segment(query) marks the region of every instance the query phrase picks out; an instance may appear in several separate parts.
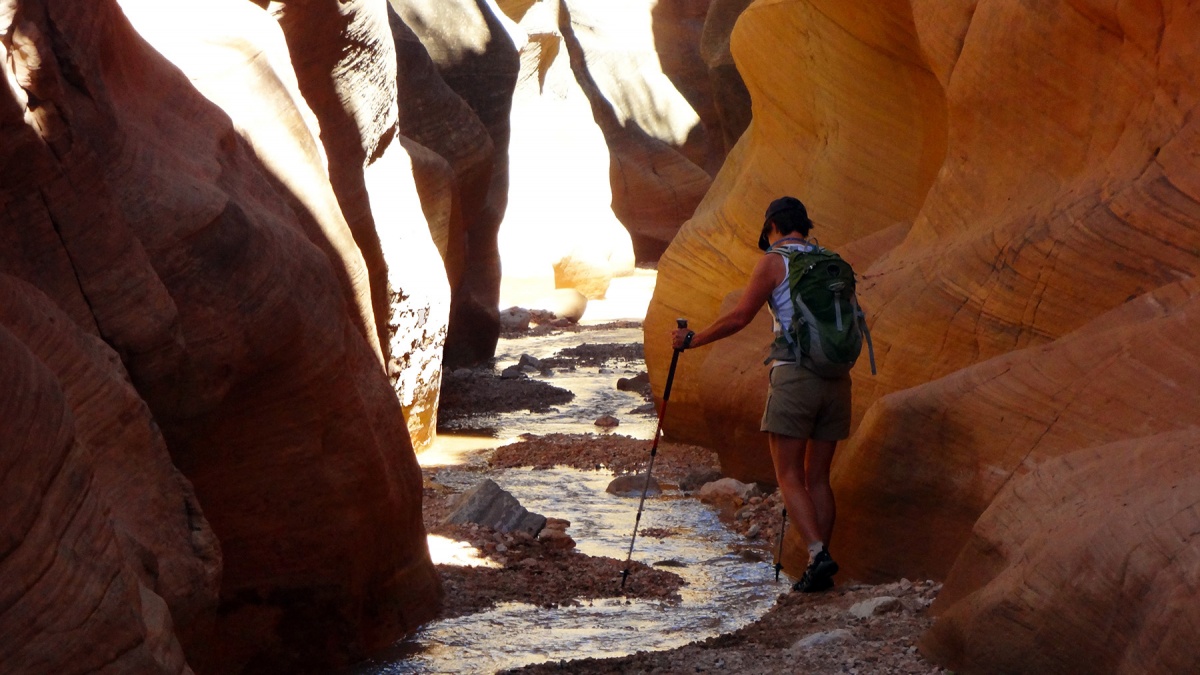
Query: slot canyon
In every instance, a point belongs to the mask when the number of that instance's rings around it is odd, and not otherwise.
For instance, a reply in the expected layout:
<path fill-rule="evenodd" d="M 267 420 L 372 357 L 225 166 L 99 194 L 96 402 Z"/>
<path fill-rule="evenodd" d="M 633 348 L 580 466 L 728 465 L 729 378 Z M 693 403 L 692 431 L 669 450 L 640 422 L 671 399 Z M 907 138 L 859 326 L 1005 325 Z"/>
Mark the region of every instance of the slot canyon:
<path fill-rule="evenodd" d="M 663 437 L 715 452 L 721 475 L 749 484 L 776 482 L 761 419 L 772 318 L 764 308 L 742 332 L 674 361 L 669 334 L 680 316 L 699 330 L 735 304 L 761 254 L 756 245 L 766 204 L 787 193 L 807 204 L 817 239 L 854 265 L 879 372 L 861 358 L 854 369 L 852 435 L 838 446 L 831 477 L 839 511 L 833 544 L 844 578 L 870 584 L 941 583 L 914 651 L 935 666 L 963 673 L 1183 673 L 1200 671 L 1200 349 L 1190 333 L 1200 322 L 1200 2 L 1188 0 L 410 0 L 0 0 L 0 483 L 0 673 L 343 673 L 437 619 L 448 591 L 428 548 L 420 457 L 436 446 L 444 382 L 496 358 L 506 308 L 521 306 L 584 317 L 631 278 L 656 279 L 639 327 L 652 398 L 662 412 L 669 367 L 674 379 Z M 799 576 L 809 554 L 794 528 L 782 539 L 780 567 Z"/>

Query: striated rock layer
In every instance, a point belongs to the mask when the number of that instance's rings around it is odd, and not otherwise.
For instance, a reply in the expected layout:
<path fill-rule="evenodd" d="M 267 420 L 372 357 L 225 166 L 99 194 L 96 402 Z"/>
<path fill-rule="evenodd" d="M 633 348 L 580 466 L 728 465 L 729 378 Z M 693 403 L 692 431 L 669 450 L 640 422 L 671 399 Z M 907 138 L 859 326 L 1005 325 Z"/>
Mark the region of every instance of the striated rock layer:
<path fill-rule="evenodd" d="M 959 672 L 1061 672 L 1182 673 L 1200 670 L 1200 651 L 1193 642 L 1200 611 L 1193 592 L 1200 580 L 1200 550 L 1194 516 L 1200 487 L 1194 456 L 1200 448 L 1200 430 L 1192 429 L 1081 450 L 1048 462 L 1006 486 L 982 515 L 933 608 L 939 619 L 921 641 L 922 651 Z"/>
<path fill-rule="evenodd" d="M 51 593 L 21 593 L 21 604 L 1 603 L 0 623 L 44 630 L 40 638 L 3 643 L 20 655 L 2 660 L 59 673 L 111 667 L 138 672 L 212 672 L 325 670 L 395 639 L 435 613 L 440 590 L 424 544 L 419 476 L 400 407 L 384 373 L 376 320 L 363 291 L 363 260 L 334 204 L 313 136 L 314 116 L 303 110 L 291 77 L 279 73 L 281 36 L 263 37 L 271 22 L 252 5 L 233 6 L 259 17 L 219 35 L 198 18 L 187 25 L 210 37 L 208 58 L 180 62 L 195 84 L 147 44 L 113 2 L 78 3 L 31 0 L 13 4 L 0 23 L 7 65 L 0 95 L 0 272 L 28 284 L 7 286 L 4 307 L 14 309 L 0 353 L 14 371 L 6 406 L 59 397 L 24 416 L 5 412 L 4 461 L 57 483 L 3 482 L 1 504 L 41 504 L 37 519 L 6 531 L 0 562 L 14 577 L 81 591 L 70 603 Z M 139 1 L 124 8 L 155 43 L 176 24 Z M 254 100 L 264 117 L 227 89 Z"/>
<path fill-rule="evenodd" d="M 696 328 L 707 325 L 744 285 L 760 253 L 755 246 L 767 203 L 784 193 L 802 196 L 817 226 L 813 233 L 823 244 L 842 249 L 849 242 L 875 234 L 894 244 L 893 229 L 916 216 L 944 158 L 945 103 L 935 77 L 920 61 L 920 45 L 906 2 L 877 3 L 876 16 L 836 3 L 758 3 L 744 10 L 733 35 L 734 54 L 753 97 L 754 119 L 691 220 L 677 236 L 659 266 L 659 280 L 646 322 L 646 351 L 649 362 L 661 364 L 671 354 L 667 335 L 677 317 L 687 317 Z M 768 374 L 761 364 L 771 340 L 766 310 L 751 328 L 716 345 L 688 352 L 680 361 L 666 432 L 682 440 L 705 442 L 721 450 L 725 472 L 747 479 L 773 480 L 765 440 L 757 429 Z M 862 254 L 846 250 L 847 257 L 862 270 L 879 252 L 866 245 Z M 660 392 L 665 373 L 657 367 L 651 376 Z"/>
<path fill-rule="evenodd" d="M 753 247 L 765 205 L 781 193 L 797 194 L 809 205 L 820 242 L 843 250 L 860 272 L 860 298 L 871 319 L 880 373 L 872 378 L 862 363 L 855 371 L 855 430 L 834 461 L 839 518 L 832 548 L 847 578 L 944 577 L 954 567 L 943 609 L 946 623 L 928 644 L 940 659 L 968 670 L 997 668 L 990 656 L 1006 651 L 1003 670 L 1069 673 L 1067 655 L 1087 655 L 1095 670 L 1173 672 L 1194 662 L 1195 650 L 1172 641 L 1172 655 L 1142 645 L 1168 621 L 1195 622 L 1172 606 L 1112 623 L 1131 595 L 1102 593 L 1157 573 L 1155 591 L 1170 599 L 1190 593 L 1188 562 L 1163 562 L 1177 542 L 1140 557 L 1140 528 L 1114 525 L 1102 552 L 1085 524 L 1011 497 L 1025 474 L 1041 471 L 1065 482 L 1049 500 L 1083 494 L 1126 495 L 1141 485 L 1147 496 L 1128 501 L 1127 522 L 1145 523 L 1149 531 L 1195 532 L 1194 498 L 1172 503 L 1163 486 L 1197 467 L 1182 450 L 1168 462 L 1150 458 L 1151 447 L 1182 442 L 1154 435 L 1187 429 L 1198 413 L 1192 333 L 1196 273 L 1200 267 L 1200 134 L 1196 123 L 1200 81 L 1192 64 L 1200 9 L 1188 2 L 883 2 L 865 8 L 820 0 L 754 3 L 744 11 L 733 34 L 732 51 L 752 97 L 754 119 L 693 218 L 665 254 L 646 328 L 652 379 L 660 391 L 669 354 L 667 332 L 677 315 L 703 327 L 744 283 L 758 255 Z M 770 466 L 757 425 L 764 385 L 765 320 L 761 317 L 743 335 L 682 356 L 666 425 L 669 436 L 717 446 L 725 471 L 741 478 L 770 478 Z M 1087 647 L 1120 632 L 1129 652 Z M 1080 453 L 1100 453 L 1094 470 L 1073 467 Z M 1065 625 L 1040 637 L 1030 636 L 1053 615 Z M 789 570 L 803 566 L 802 547 L 790 542 Z M 1088 499 L 1079 514 L 1100 513 L 1100 502 Z M 1042 637 L 1069 645 L 1053 652 Z"/>
<path fill-rule="evenodd" d="M 175 469 L 148 410 L 131 386 L 117 356 L 100 339 L 80 329 L 39 290 L 6 274 L 0 276 L 0 405 L 0 497 L 6 505 L 0 524 L 0 608 L 0 661 L 9 672 L 86 673 L 108 668 L 119 672 L 190 673 L 179 638 L 194 646 L 205 644 L 217 604 L 221 567 L 221 553 L 188 481 Z"/>

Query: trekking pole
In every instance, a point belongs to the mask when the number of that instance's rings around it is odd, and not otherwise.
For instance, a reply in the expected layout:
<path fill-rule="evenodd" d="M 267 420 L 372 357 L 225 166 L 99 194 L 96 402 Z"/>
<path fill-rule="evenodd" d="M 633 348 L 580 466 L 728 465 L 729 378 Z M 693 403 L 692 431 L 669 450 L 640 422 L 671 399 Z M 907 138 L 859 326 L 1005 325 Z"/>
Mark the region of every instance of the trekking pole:
<path fill-rule="evenodd" d="M 662 408 L 659 415 L 650 453 L 650 458 L 642 491 L 626 562 L 625 567 L 621 574 L 621 588 L 623 589 L 629 574 L 632 554 L 643 509 L 650 482 L 663 420 L 665 415 L 679 356 L 683 349 L 675 349 L 672 358 L 664 390 Z M 677 321 L 677 328 L 682 329 L 687 328 L 687 320 L 680 317 Z M 684 348 L 688 346 L 690 339 L 690 334 L 689 339 L 685 341 Z"/>
<path fill-rule="evenodd" d="M 774 567 L 775 575 L 775 582 L 779 581 L 780 572 L 782 568 L 782 551 L 784 539 L 784 534 L 787 528 L 787 511 L 785 505 L 782 512 L 781 530 L 780 528 L 778 550 Z"/>

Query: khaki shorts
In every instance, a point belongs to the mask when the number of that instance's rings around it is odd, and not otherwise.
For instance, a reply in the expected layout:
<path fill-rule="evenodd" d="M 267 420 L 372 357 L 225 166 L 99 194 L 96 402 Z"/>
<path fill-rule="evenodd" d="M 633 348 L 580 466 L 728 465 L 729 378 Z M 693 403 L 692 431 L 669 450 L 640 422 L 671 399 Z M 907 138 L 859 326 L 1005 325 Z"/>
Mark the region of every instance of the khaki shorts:
<path fill-rule="evenodd" d="M 833 441 L 848 439 L 851 422 L 851 378 L 848 374 L 836 379 L 824 379 L 797 363 L 772 366 L 770 373 L 770 386 L 760 430 L 798 438 Z"/>

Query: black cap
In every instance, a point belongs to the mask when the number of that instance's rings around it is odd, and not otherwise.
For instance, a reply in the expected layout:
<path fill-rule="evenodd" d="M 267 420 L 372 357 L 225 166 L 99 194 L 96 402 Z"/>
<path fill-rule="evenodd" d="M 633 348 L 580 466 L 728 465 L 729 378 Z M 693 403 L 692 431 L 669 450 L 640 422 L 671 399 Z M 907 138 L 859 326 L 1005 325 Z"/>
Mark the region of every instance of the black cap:
<path fill-rule="evenodd" d="M 774 216 L 780 213 L 791 210 L 798 210 L 803 219 L 808 219 L 807 209 L 799 199 L 789 196 L 784 196 L 771 202 L 767 209 L 765 214 L 764 227 L 767 227 Z"/>
<path fill-rule="evenodd" d="M 800 200 L 794 197 L 788 196 L 784 196 L 771 202 L 765 213 L 765 217 L 761 235 L 758 244 L 760 250 L 766 251 L 770 245 L 767 235 L 770 228 L 771 220 L 777 215 L 784 212 L 794 210 L 798 210 L 802 219 L 808 220 L 808 216 L 806 208 Z"/>

